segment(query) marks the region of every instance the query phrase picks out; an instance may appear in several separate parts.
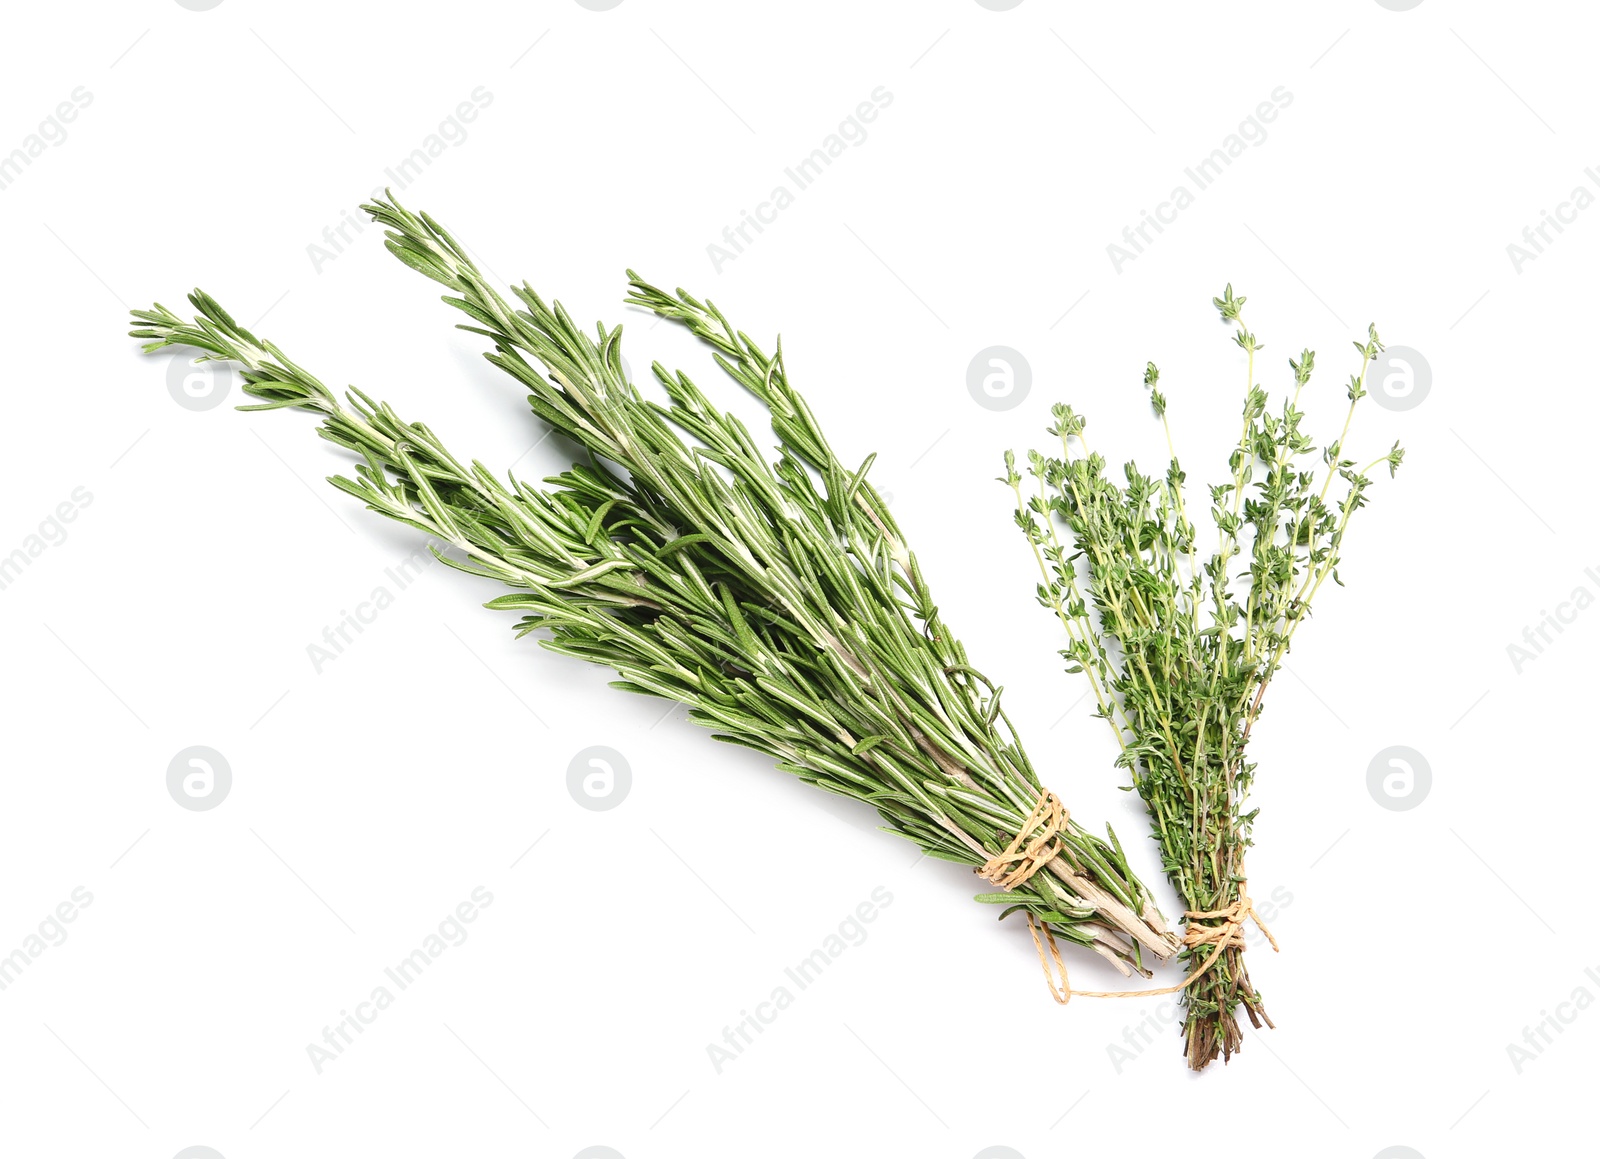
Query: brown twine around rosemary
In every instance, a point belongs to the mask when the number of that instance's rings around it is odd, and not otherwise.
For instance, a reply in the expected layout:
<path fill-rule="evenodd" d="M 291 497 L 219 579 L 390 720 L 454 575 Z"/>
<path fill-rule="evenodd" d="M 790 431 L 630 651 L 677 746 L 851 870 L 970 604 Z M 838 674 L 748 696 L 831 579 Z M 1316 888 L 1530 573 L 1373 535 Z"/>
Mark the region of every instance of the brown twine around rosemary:
<path fill-rule="evenodd" d="M 1006 849 L 991 858 L 976 870 L 979 876 L 1008 891 L 1024 883 L 1059 854 L 1061 847 L 1060 834 L 1070 819 L 1070 813 L 1053 793 L 1045 789 Z M 1037 827 L 1040 833 L 1030 841 L 1028 836 Z"/>
<path fill-rule="evenodd" d="M 1200 911 L 1186 910 L 1184 916 L 1189 923 L 1182 942 L 1190 950 L 1207 944 L 1213 947 L 1203 963 L 1177 984 L 1160 988 L 1126 991 L 1088 991 L 1072 989 L 1066 968 L 1050 925 L 1030 912 L 1025 916 L 1050 992 L 1058 1004 L 1066 1005 L 1072 997 L 1126 998 L 1163 995 L 1181 991 L 1213 967 L 1228 947 L 1244 948 L 1243 926 L 1252 920 L 1266 936 L 1276 953 L 1280 946 L 1249 898 L 1247 881 L 1240 880 L 1240 895 L 1228 908 Z M 1052 792 L 1045 788 L 1008 847 L 976 870 L 979 876 L 1008 891 L 1030 879 L 1061 851 L 1060 835 L 1071 815 Z M 1220 920 L 1221 924 L 1201 925 L 1196 922 Z"/>

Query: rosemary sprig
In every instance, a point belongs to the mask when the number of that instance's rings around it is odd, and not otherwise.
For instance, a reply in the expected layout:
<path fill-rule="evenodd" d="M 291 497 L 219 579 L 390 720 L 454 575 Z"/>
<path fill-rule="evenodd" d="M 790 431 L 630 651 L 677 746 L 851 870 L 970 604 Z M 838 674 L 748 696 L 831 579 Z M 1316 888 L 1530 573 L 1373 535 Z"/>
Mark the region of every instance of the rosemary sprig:
<path fill-rule="evenodd" d="M 623 374 L 619 326 L 587 334 L 523 283 L 514 306 L 489 286 L 461 246 L 433 221 L 382 199 L 366 210 L 389 229 L 387 245 L 398 258 L 453 291 L 447 298 L 495 348 L 485 356 L 527 388 L 534 413 L 589 451 L 589 459 L 535 487 L 455 458 L 434 433 L 353 387 L 342 399 L 270 343 L 250 334 L 200 290 L 189 296 L 198 316 L 188 324 L 161 305 L 133 313 L 147 352 L 177 344 L 243 366 L 244 390 L 262 402 L 241 409 L 303 408 L 321 417 L 320 435 L 361 456 L 353 476 L 329 480 L 373 509 L 453 547 L 444 562 L 514 589 L 488 606 L 521 612 L 520 633 L 543 631 L 545 647 L 615 669 L 618 688 L 679 700 L 721 740 L 756 748 L 808 782 L 873 805 L 889 826 L 933 856 L 975 866 L 1004 849 L 1028 817 L 1042 790 L 991 685 L 944 626 L 916 562 L 886 506 L 866 477 L 871 458 L 852 471 L 837 460 L 807 406 L 786 380 L 780 347 L 770 358 L 711 305 L 681 292 L 670 296 L 633 276 L 629 300 L 688 327 L 715 350 L 719 364 L 768 408 L 781 447 L 770 463 L 741 422 L 716 408 L 686 375 L 652 367 L 668 402 L 648 401 Z M 1132 873 L 1113 833 L 1101 841 L 1073 821 L 1046 869 L 1009 892 L 979 896 L 1020 910 L 1129 973 L 1177 948 L 1148 890 Z"/>
<path fill-rule="evenodd" d="M 1362 365 L 1349 381 L 1344 429 L 1321 451 L 1322 473 L 1303 464 L 1316 447 L 1302 427 L 1301 396 L 1314 371 L 1313 351 L 1290 361 L 1295 388 L 1275 415 L 1254 375 L 1260 344 L 1243 322 L 1244 301 L 1230 287 L 1213 302 L 1247 356 L 1247 392 L 1226 481 L 1209 489 L 1215 545 L 1203 544 L 1193 521 L 1155 364 L 1148 364 L 1143 381 L 1167 438 L 1169 461 L 1164 477 L 1144 476 L 1129 462 L 1119 485 L 1106 477 L 1106 460 L 1086 444 L 1086 419 L 1061 404 L 1052 411 L 1060 456 L 1029 453 L 1030 492 L 1008 451 L 1005 481 L 1015 496 L 1017 522 L 1032 546 L 1042 578 L 1036 593 L 1066 631 L 1068 671 L 1083 673 L 1120 746 L 1119 758 L 1147 805 L 1166 871 L 1191 913 L 1234 914 L 1246 880 L 1244 858 L 1257 812 L 1243 810 L 1256 767 L 1246 759 L 1246 745 L 1263 708 L 1264 695 L 1323 582 L 1337 573 L 1349 519 L 1365 502 L 1372 469 L 1386 463 L 1392 475 L 1404 455 L 1399 445 L 1360 469 L 1345 454 L 1345 443 L 1371 360 L 1384 348 L 1374 327 L 1356 347 Z M 1193 970 L 1211 957 L 1220 938 L 1227 949 L 1186 988 L 1185 1051 L 1194 1070 L 1238 1049 L 1242 1037 L 1234 1012 L 1242 1004 L 1255 1027 L 1271 1023 L 1244 967 L 1242 935 L 1222 936 L 1225 916 L 1193 917 L 1183 961 Z"/>

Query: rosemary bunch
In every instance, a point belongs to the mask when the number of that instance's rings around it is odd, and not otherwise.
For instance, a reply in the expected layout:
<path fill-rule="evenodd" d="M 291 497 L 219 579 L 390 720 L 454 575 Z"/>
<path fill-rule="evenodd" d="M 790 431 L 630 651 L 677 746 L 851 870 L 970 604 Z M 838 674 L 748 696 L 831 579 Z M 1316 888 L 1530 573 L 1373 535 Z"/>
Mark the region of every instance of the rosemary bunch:
<path fill-rule="evenodd" d="M 243 329 L 211 298 L 197 290 L 189 299 L 199 315 L 188 323 L 160 305 L 133 313 L 147 352 L 177 344 L 243 366 L 244 390 L 262 402 L 242 409 L 298 408 L 320 417 L 319 435 L 360 456 L 352 476 L 329 480 L 380 514 L 415 527 L 455 550 L 436 552 L 445 563 L 512 588 L 487 606 L 521 612 L 520 634 L 539 631 L 547 648 L 615 669 L 618 688 L 678 700 L 719 739 L 757 749 L 809 783 L 872 804 L 890 827 L 936 857 L 981 867 L 1018 836 L 1045 835 L 1029 822 L 1042 788 L 991 686 L 943 624 L 920 571 L 885 503 L 865 477 L 871 458 L 852 471 L 839 462 L 784 370 L 780 347 L 770 358 L 708 303 L 662 292 L 633 276 L 629 301 L 685 325 L 714 349 L 719 365 L 766 406 L 780 446 L 772 463 L 741 422 L 715 407 L 686 375 L 652 367 L 667 401 L 647 400 L 623 374 L 619 326 L 586 333 L 524 283 L 511 303 L 490 287 L 462 248 L 432 220 L 381 200 L 365 209 L 387 228 L 391 253 L 453 291 L 447 298 L 495 348 L 485 356 L 526 388 L 533 411 L 589 454 L 540 488 L 457 459 L 431 430 L 353 388 L 341 398 L 274 346 Z M 1094 950 L 1127 974 L 1178 947 L 1145 886 L 1130 871 L 1121 847 L 1070 822 L 1055 838 L 1049 863 L 1014 890 L 979 897 L 1024 911 L 1061 937 Z"/>
<path fill-rule="evenodd" d="M 1242 1036 L 1235 1012 L 1242 1005 L 1255 1027 L 1271 1023 L 1245 969 L 1242 924 L 1249 916 L 1244 857 L 1257 811 L 1243 808 L 1256 769 L 1245 753 L 1267 689 L 1322 584 L 1337 573 L 1349 519 L 1366 501 L 1370 471 L 1386 463 L 1392 475 L 1404 456 L 1399 444 L 1364 467 L 1345 457 L 1345 444 L 1371 361 L 1383 348 L 1374 327 L 1356 347 L 1362 365 L 1349 381 L 1346 418 L 1338 437 L 1320 450 L 1321 468 L 1307 462 L 1317 447 L 1302 427 L 1300 400 L 1314 369 L 1312 350 L 1290 360 L 1295 387 L 1276 414 L 1254 376 L 1261 345 L 1243 322 L 1244 301 L 1229 288 L 1213 302 L 1247 356 L 1247 392 L 1227 478 L 1207 491 L 1215 539 L 1203 542 L 1194 522 L 1154 363 L 1148 364 L 1143 381 L 1166 435 L 1169 460 L 1164 476 L 1146 476 L 1127 463 L 1120 483 L 1106 477 L 1107 461 L 1085 441 L 1086 420 L 1065 405 L 1052 410 L 1060 456 L 1029 453 L 1027 495 L 1013 455 L 1006 453 L 1006 481 L 1015 495 L 1017 522 L 1030 542 L 1043 579 L 1036 592 L 1066 631 L 1068 671 L 1083 673 L 1121 748 L 1119 758 L 1147 806 L 1166 871 L 1183 899 L 1190 922 L 1183 959 L 1192 976 L 1184 996 L 1186 1056 L 1194 1070 L 1238 1050 Z"/>

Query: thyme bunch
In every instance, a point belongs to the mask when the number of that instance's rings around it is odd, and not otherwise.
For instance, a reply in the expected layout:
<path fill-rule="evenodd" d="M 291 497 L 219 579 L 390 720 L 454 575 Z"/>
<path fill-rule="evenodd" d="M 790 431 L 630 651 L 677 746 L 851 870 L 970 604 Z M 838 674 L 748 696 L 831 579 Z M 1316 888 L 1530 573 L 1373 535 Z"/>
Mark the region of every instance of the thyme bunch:
<path fill-rule="evenodd" d="M 630 272 L 630 302 L 685 326 L 713 349 L 718 365 L 766 407 L 779 445 L 773 461 L 739 420 L 717 408 L 686 374 L 652 366 L 666 402 L 646 398 L 623 373 L 620 326 L 584 331 L 524 282 L 509 301 L 488 284 L 462 247 L 432 219 L 380 199 L 365 209 L 388 230 L 386 246 L 402 262 L 447 287 L 446 302 L 468 316 L 462 328 L 489 339 L 487 358 L 526 390 L 533 413 L 585 450 L 585 460 L 535 486 L 455 457 L 434 432 L 353 387 L 341 397 L 272 344 L 241 328 L 215 300 L 196 290 L 189 323 L 161 305 L 133 313 L 146 352 L 177 345 L 241 366 L 245 392 L 261 401 L 242 410 L 299 408 L 320 418 L 318 434 L 359 457 L 352 474 L 328 480 L 372 509 L 449 545 L 435 553 L 447 564 L 512 588 L 487 606 L 520 613 L 519 634 L 540 633 L 544 647 L 614 669 L 617 688 L 679 701 L 720 740 L 758 749 L 804 781 L 874 806 L 889 827 L 935 857 L 979 867 L 1021 831 L 1042 789 L 1001 705 L 1001 690 L 970 665 L 965 650 L 944 625 L 916 561 L 886 504 L 867 478 L 872 456 L 853 469 L 838 459 L 784 370 L 781 343 L 770 357 L 708 302 L 656 289 Z M 1109 829 L 1103 841 L 1073 821 L 1045 869 L 1009 892 L 979 896 L 1028 913 L 1066 940 L 1093 950 L 1127 974 L 1175 952 L 1176 940 Z"/>
<path fill-rule="evenodd" d="M 1359 469 L 1344 448 L 1371 362 L 1383 348 L 1374 326 L 1355 346 L 1361 365 L 1348 384 L 1344 426 L 1320 451 L 1320 471 L 1300 403 L 1316 364 L 1309 348 L 1290 361 L 1294 387 L 1275 412 L 1254 376 L 1262 345 L 1244 322 L 1245 300 L 1230 285 L 1213 303 L 1247 360 L 1247 390 L 1225 480 L 1207 489 L 1212 528 L 1204 535 L 1193 522 L 1193 497 L 1174 446 L 1157 366 L 1148 363 L 1142 382 L 1165 433 L 1169 460 L 1163 476 L 1145 476 L 1129 461 L 1117 482 L 1108 476 L 1106 459 L 1085 440 L 1086 419 L 1063 404 L 1052 409 L 1059 454 L 1029 453 L 1027 493 L 1013 453 L 1007 452 L 1005 481 L 1015 496 L 1016 522 L 1031 544 L 1042 578 L 1036 593 L 1066 632 L 1068 672 L 1083 674 L 1120 747 L 1118 759 L 1147 805 L 1166 871 L 1190 913 L 1227 914 L 1240 902 L 1256 810 L 1244 809 L 1256 766 L 1247 759 L 1247 742 L 1263 710 L 1265 693 L 1326 579 L 1340 583 L 1338 569 L 1350 517 L 1366 503 L 1371 471 L 1386 464 L 1392 476 L 1404 456 L 1399 444 Z M 1245 968 L 1243 935 L 1222 936 L 1223 916 L 1192 917 L 1183 962 L 1193 971 L 1226 942 L 1212 967 L 1194 977 L 1184 993 L 1186 1056 L 1194 1070 L 1238 1050 L 1242 1037 L 1235 1010 L 1242 1005 L 1254 1026 L 1272 1025 Z"/>

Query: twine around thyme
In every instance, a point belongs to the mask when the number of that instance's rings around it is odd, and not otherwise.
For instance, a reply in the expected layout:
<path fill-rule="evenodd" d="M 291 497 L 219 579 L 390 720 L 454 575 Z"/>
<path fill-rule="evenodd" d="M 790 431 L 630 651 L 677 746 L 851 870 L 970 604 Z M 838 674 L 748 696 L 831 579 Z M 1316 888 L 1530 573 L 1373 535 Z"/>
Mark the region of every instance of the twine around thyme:
<path fill-rule="evenodd" d="M 1026 918 L 1052 998 L 1064 1006 L 1073 996 L 1119 998 L 1150 996 L 1180 992 L 1213 967 L 1228 947 L 1244 948 L 1243 926 L 1252 920 L 1268 939 L 1275 952 L 1279 945 L 1252 902 L 1246 881 L 1240 881 L 1240 895 L 1230 906 L 1213 910 L 1186 910 L 1184 916 L 1189 923 L 1182 942 L 1189 950 L 1208 945 L 1213 947 L 1204 962 L 1179 983 L 1162 988 L 1128 991 L 1084 991 L 1071 989 L 1068 973 L 1049 923 L 1028 912 Z M 1045 788 L 1009 845 L 976 870 L 979 876 L 1008 891 L 1030 879 L 1061 851 L 1060 835 L 1071 815 L 1052 792 Z M 1219 920 L 1222 924 L 1196 924 Z"/>

